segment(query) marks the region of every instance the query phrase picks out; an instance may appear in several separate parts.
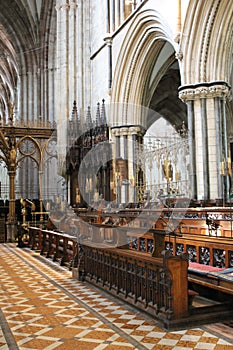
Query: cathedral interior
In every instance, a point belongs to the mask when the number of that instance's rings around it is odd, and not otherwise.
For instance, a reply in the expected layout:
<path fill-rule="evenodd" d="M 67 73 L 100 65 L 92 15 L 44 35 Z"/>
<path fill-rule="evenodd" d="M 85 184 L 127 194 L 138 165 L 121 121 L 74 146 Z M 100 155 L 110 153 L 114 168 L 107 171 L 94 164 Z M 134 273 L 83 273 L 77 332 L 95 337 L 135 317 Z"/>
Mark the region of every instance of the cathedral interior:
<path fill-rule="evenodd" d="M 167 349 L 182 350 L 187 349 L 222 350 L 233 349 L 233 114 L 232 94 L 233 74 L 233 3 L 227 0 L 61 0 L 0 0 L 0 291 L 0 349 L 86 350 Z"/>

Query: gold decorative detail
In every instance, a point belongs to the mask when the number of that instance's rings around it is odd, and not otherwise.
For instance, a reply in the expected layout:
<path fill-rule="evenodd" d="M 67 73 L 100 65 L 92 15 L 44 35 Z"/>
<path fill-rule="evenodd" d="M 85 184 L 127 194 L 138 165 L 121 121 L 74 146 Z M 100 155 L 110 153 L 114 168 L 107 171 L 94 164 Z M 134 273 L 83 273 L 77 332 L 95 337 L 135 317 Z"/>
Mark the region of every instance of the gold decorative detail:
<path fill-rule="evenodd" d="M 164 161 L 163 168 L 164 176 L 168 182 L 171 182 L 173 179 L 173 167 L 170 160 L 166 159 Z"/>

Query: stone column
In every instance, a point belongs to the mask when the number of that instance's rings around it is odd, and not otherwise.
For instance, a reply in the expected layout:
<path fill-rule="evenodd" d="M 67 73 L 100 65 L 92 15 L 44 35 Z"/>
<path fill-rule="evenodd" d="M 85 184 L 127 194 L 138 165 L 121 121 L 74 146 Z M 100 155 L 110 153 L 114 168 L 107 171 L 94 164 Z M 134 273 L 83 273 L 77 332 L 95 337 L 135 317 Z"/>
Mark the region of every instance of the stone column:
<path fill-rule="evenodd" d="M 16 150 L 13 148 L 10 152 L 9 162 L 8 167 L 9 183 L 10 187 L 9 200 L 9 211 L 7 221 L 7 242 L 14 242 L 16 237 L 16 228 L 17 226 L 15 208 L 15 186 L 16 166 Z"/>
<path fill-rule="evenodd" d="M 195 135 L 194 114 L 194 106 L 193 101 L 187 101 L 188 121 L 188 136 L 189 152 L 190 158 L 189 156 L 190 162 L 189 177 L 190 181 L 191 193 L 191 198 L 196 199 L 197 197 L 197 192 L 196 173 L 196 169 L 195 148 Z"/>
<path fill-rule="evenodd" d="M 230 95 L 230 88 L 226 82 L 217 81 L 209 83 L 202 83 L 195 85 L 184 86 L 179 88 L 179 96 L 183 102 L 187 102 L 188 108 L 189 146 L 191 163 L 190 167 L 191 171 L 191 181 L 193 198 L 202 199 L 206 200 L 220 198 L 227 198 L 229 194 L 229 182 L 227 178 L 226 169 L 222 172 L 222 164 L 226 168 L 229 154 L 226 126 L 226 116 L 225 101 Z"/>
<path fill-rule="evenodd" d="M 78 9 L 77 0 L 70 0 L 69 11 L 69 31 L 68 42 L 69 46 L 68 51 L 69 49 L 69 55 L 68 59 L 69 63 L 69 78 L 71 83 L 69 93 L 69 109 L 70 111 L 73 106 L 73 104 L 76 99 L 77 76 L 76 72 L 77 56 L 77 23 L 77 15 Z"/>
<path fill-rule="evenodd" d="M 115 0 L 109 0 L 109 6 L 110 12 L 109 10 L 110 16 L 110 33 L 114 32 L 115 30 Z"/>
<path fill-rule="evenodd" d="M 137 167 L 137 158 L 136 154 L 138 142 L 137 139 L 138 137 L 142 138 L 145 133 L 145 129 L 140 126 L 130 126 L 128 132 L 128 153 L 129 157 L 128 176 L 130 181 L 129 194 L 129 202 L 137 202 L 138 198 L 137 197 L 136 185 Z"/>
<path fill-rule="evenodd" d="M 125 18 L 125 0 L 120 0 L 120 24 L 122 24 Z"/>
<path fill-rule="evenodd" d="M 121 159 L 127 162 L 126 163 L 128 166 L 128 158 L 127 141 L 128 127 L 127 127 L 124 126 L 119 129 L 120 135 L 120 159 Z M 128 201 L 128 195 L 127 197 L 128 190 L 128 186 L 127 179 L 128 181 L 127 173 L 125 177 L 124 174 L 121 178 L 121 188 L 120 186 L 121 194 L 121 203 L 127 203 Z"/>
<path fill-rule="evenodd" d="M 57 95 L 57 117 L 58 125 L 57 129 L 58 135 L 58 160 L 60 172 L 66 155 L 66 142 L 67 120 L 69 119 L 74 100 L 76 100 L 76 72 L 77 50 L 77 9 L 78 9 L 77 0 L 56 0 L 57 20 Z"/>
<path fill-rule="evenodd" d="M 112 83 L 112 38 L 110 35 L 108 36 L 103 40 L 107 43 L 108 51 L 108 84 L 109 92 L 111 91 Z"/>
<path fill-rule="evenodd" d="M 110 33 L 110 1 L 108 0 L 106 0 L 106 32 L 109 33 Z"/>
<path fill-rule="evenodd" d="M 116 30 L 119 26 L 120 24 L 120 4 L 119 0 L 116 0 L 115 3 L 115 22 Z"/>
<path fill-rule="evenodd" d="M 119 180 L 117 176 L 116 163 L 116 159 L 120 158 L 120 129 L 117 127 L 115 127 L 111 129 L 112 141 L 114 146 L 112 147 L 113 173 L 113 180 L 114 186 L 113 190 L 116 196 L 116 202 L 119 203 L 121 202 L 121 195 L 119 185 Z"/>
<path fill-rule="evenodd" d="M 135 125 L 137 126 L 129 126 L 115 127 L 111 129 L 114 145 L 115 143 L 115 149 L 113 152 L 113 159 L 121 159 L 127 161 L 127 174 L 125 179 L 121 184 L 120 188 L 117 189 L 118 193 L 118 197 L 121 203 L 137 202 L 136 183 L 136 179 L 137 161 L 136 157 L 137 137 L 143 137 L 145 131 L 143 127 Z"/>

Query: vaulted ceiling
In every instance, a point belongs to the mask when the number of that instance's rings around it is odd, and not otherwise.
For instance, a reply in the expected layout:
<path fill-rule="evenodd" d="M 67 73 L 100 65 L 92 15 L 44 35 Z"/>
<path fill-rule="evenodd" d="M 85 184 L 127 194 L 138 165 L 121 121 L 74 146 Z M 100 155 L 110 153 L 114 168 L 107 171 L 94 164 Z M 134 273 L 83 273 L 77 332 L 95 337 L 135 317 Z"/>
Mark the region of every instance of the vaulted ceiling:
<path fill-rule="evenodd" d="M 55 0 L 14 0 L 8 1 L 4 0 L 0 0 L 0 118 L 4 119 L 9 103 L 13 104 L 16 98 L 19 81 L 19 76 L 33 70 L 38 67 L 42 57 L 46 57 L 48 48 L 48 34 L 50 26 L 51 17 L 51 13 L 55 11 Z"/>
<path fill-rule="evenodd" d="M 178 89 L 181 84 L 180 77 L 179 66 L 176 60 L 167 70 L 161 79 L 156 89 L 153 94 L 152 98 L 150 102 L 150 107 L 152 110 L 157 112 L 157 116 L 163 116 L 169 123 L 177 128 L 181 127 L 183 122 L 187 125 L 187 113 L 186 106 L 178 97 Z M 151 121 L 148 117 L 148 123 L 149 127 L 155 120 L 154 119 L 155 114 L 152 113 Z"/>

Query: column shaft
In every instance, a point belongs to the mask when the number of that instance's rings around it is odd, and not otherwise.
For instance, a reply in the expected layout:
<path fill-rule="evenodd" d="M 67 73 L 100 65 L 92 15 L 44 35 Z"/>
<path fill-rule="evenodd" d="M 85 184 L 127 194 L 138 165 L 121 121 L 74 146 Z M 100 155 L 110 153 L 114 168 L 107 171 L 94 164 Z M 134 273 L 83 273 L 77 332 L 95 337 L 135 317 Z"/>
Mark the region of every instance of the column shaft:
<path fill-rule="evenodd" d="M 135 126 L 128 126 L 116 127 L 112 129 L 112 134 L 115 141 L 115 150 L 113 153 L 113 158 L 115 154 L 116 160 L 120 158 L 125 162 L 127 169 L 126 168 L 127 173 L 124 174 L 123 182 L 118 190 L 118 201 L 120 198 L 121 202 L 126 204 L 137 201 L 136 190 L 136 183 L 137 169 L 136 158 L 137 136 L 143 137 L 145 130 L 141 127 L 137 125 Z"/>
<path fill-rule="evenodd" d="M 74 100 L 77 100 L 77 84 L 76 80 L 77 74 L 76 70 L 77 58 L 77 0 L 57 0 L 56 6 L 57 14 L 57 83 L 57 109 L 58 131 L 58 162 L 60 166 L 60 171 L 66 154 L 66 142 L 67 122 L 70 116 Z"/>
<path fill-rule="evenodd" d="M 228 162 L 229 154 L 228 149 L 229 149 L 228 145 L 227 132 L 226 110 L 225 106 L 225 102 L 224 98 L 221 102 L 222 122 L 222 142 L 223 148 L 224 168 L 224 191 L 223 196 L 224 200 L 228 200 L 229 198 L 229 192 L 230 190 L 229 185 L 229 181 Z"/>
<path fill-rule="evenodd" d="M 201 106 L 201 101 L 199 100 L 195 100 L 194 103 L 195 125 L 195 159 L 196 169 L 197 191 L 197 199 L 204 199 L 204 178 L 203 173 L 204 175 L 204 169 L 203 167 L 204 163 L 203 159 L 204 159 L 203 151 L 204 147 L 203 138 L 202 127 Z"/>
<path fill-rule="evenodd" d="M 189 101 L 187 102 L 188 122 L 188 128 L 189 132 L 188 136 L 189 140 L 189 144 L 190 162 L 190 175 L 191 191 L 191 195 L 193 199 L 195 199 L 197 195 L 196 173 L 196 168 L 195 149 L 195 134 L 194 115 L 194 110 L 193 101 Z"/>
<path fill-rule="evenodd" d="M 220 101 L 219 97 L 216 97 L 214 101 L 215 116 L 215 120 L 216 140 L 216 145 L 219 145 L 219 147 L 216 147 L 216 158 L 220 160 L 219 161 L 217 164 L 217 180 L 218 194 L 218 198 L 223 198 L 222 176 L 221 171 L 221 163 L 220 161 L 222 153 L 222 139 L 221 141 L 222 129 L 221 117 L 220 108 Z"/>
<path fill-rule="evenodd" d="M 195 187 L 196 185 L 197 199 L 203 199 L 207 200 L 221 198 L 229 199 L 228 157 L 229 153 L 229 142 L 227 134 L 227 122 L 225 102 L 230 96 L 230 86 L 225 82 L 219 81 L 182 87 L 180 88 L 179 97 L 188 104 L 189 139 L 190 161 L 191 174 L 194 174 L 196 169 L 196 175 L 191 182 L 193 196 L 195 196 Z M 220 164 L 224 162 L 224 173 L 222 176 Z M 193 104 L 193 118 L 190 105 Z M 195 137 L 195 149 L 193 140 Z M 192 126 L 194 124 L 194 131 Z"/>
<path fill-rule="evenodd" d="M 202 158 L 203 164 L 203 172 L 204 190 L 204 198 L 202 198 L 206 200 L 209 199 L 209 163 L 208 144 L 208 135 L 207 124 L 206 105 L 206 101 L 205 99 L 201 99 L 201 114 L 202 138 L 202 142 L 203 150 L 202 148 L 203 160 Z"/>
<path fill-rule="evenodd" d="M 120 23 L 122 24 L 125 18 L 125 0 L 120 0 Z"/>

